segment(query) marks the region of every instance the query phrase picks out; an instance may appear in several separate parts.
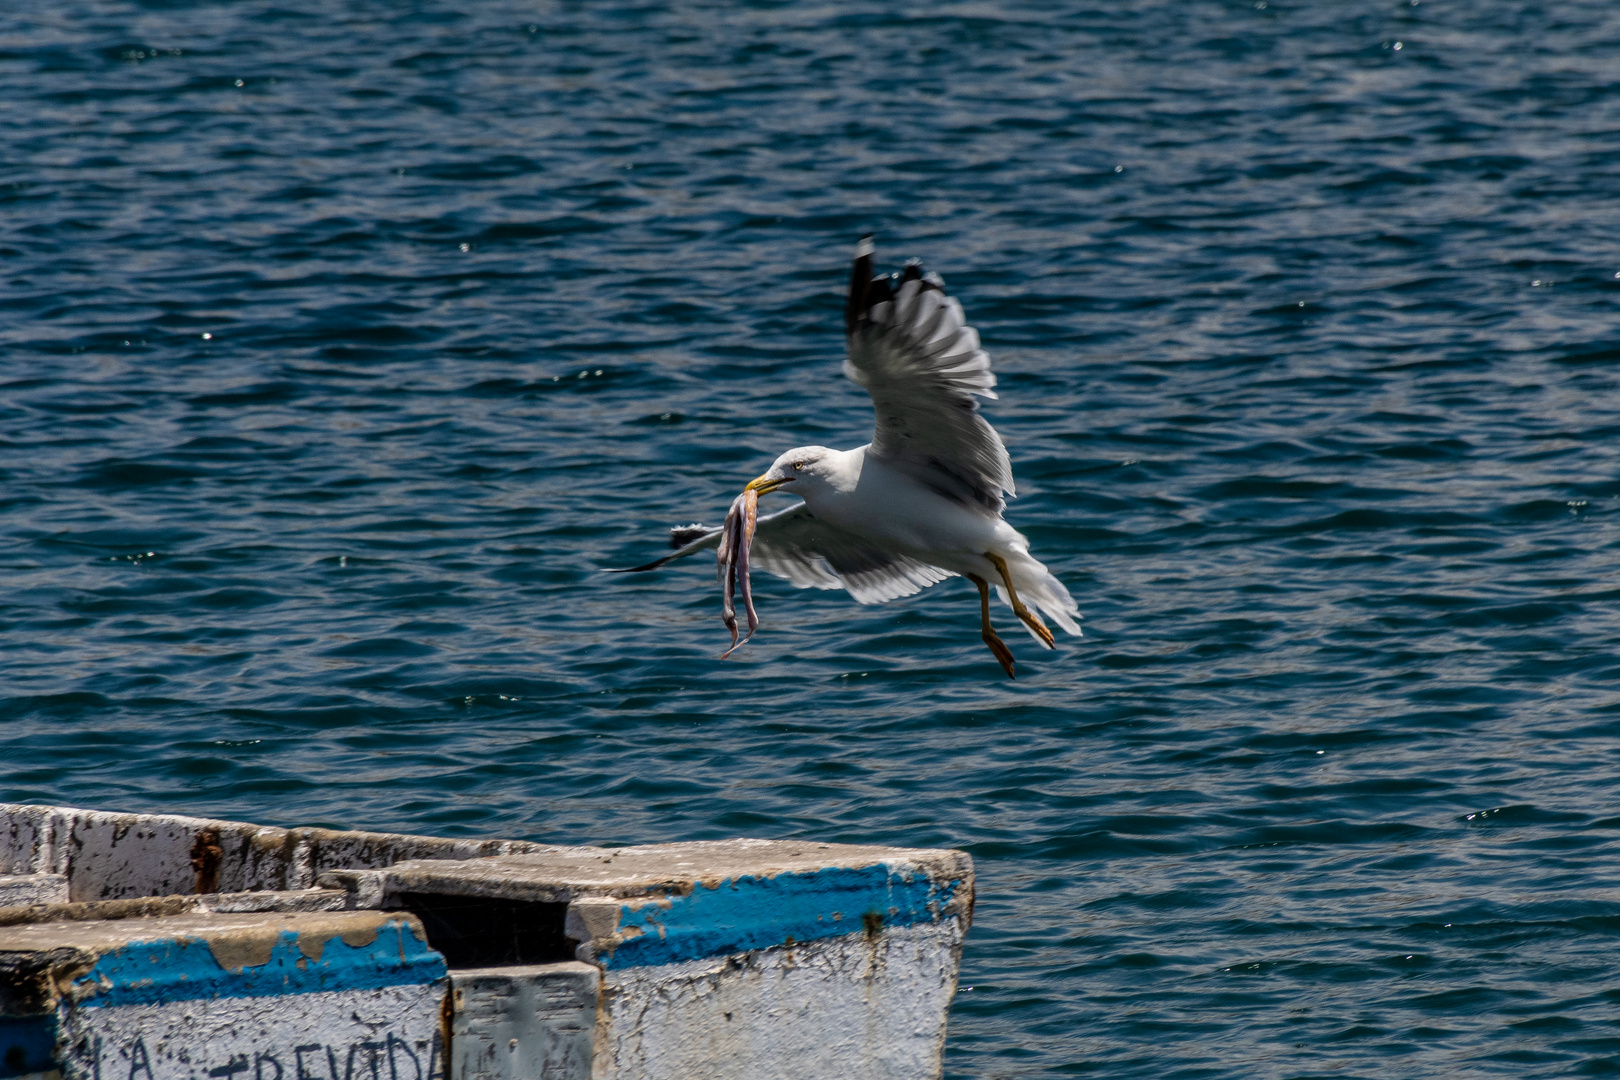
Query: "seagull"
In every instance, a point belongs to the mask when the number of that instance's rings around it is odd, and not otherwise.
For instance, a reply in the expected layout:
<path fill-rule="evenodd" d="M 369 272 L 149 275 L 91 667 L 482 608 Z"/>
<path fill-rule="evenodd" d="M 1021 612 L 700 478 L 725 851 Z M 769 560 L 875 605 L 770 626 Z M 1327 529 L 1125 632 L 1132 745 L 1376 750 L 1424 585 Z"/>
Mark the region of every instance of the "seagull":
<path fill-rule="evenodd" d="M 950 577 L 965 577 L 978 589 L 982 638 L 1010 679 L 1015 675 L 1014 657 L 990 623 L 991 588 L 1039 643 L 1050 650 L 1056 642 L 1043 614 L 1068 633 L 1080 635 L 1078 608 L 1063 584 L 1029 552 L 1029 541 L 1004 520 L 1005 499 L 1016 494 L 1007 449 L 979 409 L 977 398 L 995 399 L 995 377 L 976 330 L 965 324 L 961 304 L 945 292 L 943 279 L 912 259 L 898 275 L 873 275 L 874 241 L 867 234 L 856 247 L 845 313 L 847 342 L 844 373 L 868 391 L 876 412 L 873 441 L 848 451 L 810 445 L 789 450 L 743 489 L 761 496 L 780 491 L 799 496 L 802 502 L 757 519 L 751 562 L 801 588 L 844 589 L 860 604 L 877 604 L 909 596 Z M 695 525 L 671 530 L 671 554 L 619 572 L 647 572 L 720 544 L 723 529 Z"/>

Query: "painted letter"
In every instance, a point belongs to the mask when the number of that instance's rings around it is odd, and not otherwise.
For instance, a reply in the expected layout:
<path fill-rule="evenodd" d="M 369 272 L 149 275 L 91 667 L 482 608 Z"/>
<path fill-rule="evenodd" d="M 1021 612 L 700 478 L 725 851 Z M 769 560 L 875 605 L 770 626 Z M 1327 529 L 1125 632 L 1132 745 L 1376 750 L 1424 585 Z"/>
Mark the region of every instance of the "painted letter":
<path fill-rule="evenodd" d="M 144 1071 L 148 1080 L 155 1080 L 151 1067 L 148 1053 L 143 1039 L 137 1038 L 130 1048 L 128 1055 L 131 1063 L 129 1075 L 127 1080 L 134 1080 L 138 1071 Z"/>
<path fill-rule="evenodd" d="M 420 1060 L 407 1042 L 398 1038 L 390 1032 L 386 1038 L 391 1076 L 391 1080 L 402 1080 L 395 1056 L 396 1049 L 401 1050 L 407 1055 L 414 1070 L 414 1075 L 405 1080 L 423 1080 Z"/>
<path fill-rule="evenodd" d="M 76 1055 L 82 1058 L 87 1057 L 91 1059 L 91 1080 L 101 1080 L 101 1064 L 103 1044 L 100 1035 L 82 1037 L 75 1048 Z"/>
<path fill-rule="evenodd" d="M 224 1080 L 234 1080 L 235 1074 L 239 1072 L 246 1072 L 250 1067 L 248 1057 L 244 1054 L 238 1057 L 232 1056 L 225 1065 L 209 1069 L 207 1075 L 214 1077 L 220 1077 Z"/>
<path fill-rule="evenodd" d="M 323 1049 L 322 1044 L 304 1044 L 295 1048 L 295 1062 L 296 1080 L 327 1080 L 327 1078 L 313 1075 L 306 1071 L 303 1054 L 317 1052 Z"/>
<path fill-rule="evenodd" d="M 263 1070 L 264 1063 L 268 1063 L 274 1067 L 275 1071 L 274 1076 L 268 1080 L 283 1080 L 284 1070 L 278 1059 L 269 1053 L 260 1052 L 255 1054 L 254 1065 L 254 1080 L 266 1080 Z"/>
<path fill-rule="evenodd" d="M 366 1051 L 368 1056 L 367 1061 L 371 1070 L 371 1080 L 381 1080 L 380 1071 L 380 1052 L 387 1048 L 385 1043 L 365 1041 L 359 1044 L 358 1048 Z"/>

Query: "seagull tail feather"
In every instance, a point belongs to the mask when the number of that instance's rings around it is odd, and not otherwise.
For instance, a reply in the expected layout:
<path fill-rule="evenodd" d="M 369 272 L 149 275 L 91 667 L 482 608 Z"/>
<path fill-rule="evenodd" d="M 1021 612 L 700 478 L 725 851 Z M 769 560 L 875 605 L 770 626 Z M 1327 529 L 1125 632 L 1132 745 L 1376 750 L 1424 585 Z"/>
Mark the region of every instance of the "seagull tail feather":
<path fill-rule="evenodd" d="M 1044 565 L 1025 551 L 1014 550 L 1004 556 L 1020 599 L 1069 633 L 1078 636 L 1082 636 L 1078 606 L 1062 582 Z M 1003 602 L 1009 602 L 1003 587 L 996 585 L 997 592 Z M 1040 641 L 1033 629 L 1026 627 L 1031 636 Z"/>

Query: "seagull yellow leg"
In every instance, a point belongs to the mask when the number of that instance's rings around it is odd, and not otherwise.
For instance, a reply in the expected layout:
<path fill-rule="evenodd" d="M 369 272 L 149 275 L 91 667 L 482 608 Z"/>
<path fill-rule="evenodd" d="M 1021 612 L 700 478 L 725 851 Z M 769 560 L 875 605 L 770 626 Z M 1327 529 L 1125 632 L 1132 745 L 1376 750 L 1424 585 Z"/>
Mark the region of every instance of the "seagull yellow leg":
<path fill-rule="evenodd" d="M 991 650 L 1009 677 L 1014 678 L 1014 659 L 1009 649 L 994 631 L 990 619 L 989 599 L 990 593 L 988 581 L 976 575 L 968 574 L 969 579 L 978 587 L 980 599 L 982 625 L 981 638 Z"/>
<path fill-rule="evenodd" d="M 986 552 L 985 556 L 997 569 L 1006 587 L 1013 611 L 1018 618 L 1027 625 L 1048 648 L 1055 647 L 1055 638 L 1037 614 L 1025 606 L 1019 598 L 1013 585 L 1006 562 L 1002 557 L 992 552 Z"/>

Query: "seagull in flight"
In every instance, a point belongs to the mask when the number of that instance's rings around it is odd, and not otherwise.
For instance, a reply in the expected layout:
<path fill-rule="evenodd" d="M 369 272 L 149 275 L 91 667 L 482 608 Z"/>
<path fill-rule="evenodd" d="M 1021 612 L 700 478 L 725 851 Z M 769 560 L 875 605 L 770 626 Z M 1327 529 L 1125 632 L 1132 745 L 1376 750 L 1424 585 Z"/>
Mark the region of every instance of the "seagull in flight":
<path fill-rule="evenodd" d="M 990 593 L 992 588 L 1042 647 L 1053 648 L 1056 641 L 1042 614 L 1070 634 L 1080 635 L 1078 608 L 1065 587 L 1029 550 L 1028 539 L 1004 520 L 1005 498 L 1016 495 L 1009 457 L 1001 438 L 979 410 L 977 398 L 995 399 L 995 377 L 976 331 L 965 323 L 960 303 L 945 292 L 943 279 L 912 261 L 897 275 L 873 275 L 874 245 L 869 234 L 856 247 L 845 313 L 848 350 L 843 372 L 869 392 L 876 411 L 873 441 L 848 451 L 810 445 L 789 450 L 746 486 L 738 501 L 779 491 L 799 496 L 802 502 L 756 519 L 751 562 L 801 588 L 844 589 L 860 604 L 883 603 L 913 594 L 950 577 L 963 576 L 978 589 L 982 639 L 1011 678 L 1015 659 L 990 622 Z M 671 554 L 622 572 L 650 572 L 699 551 L 722 546 L 723 529 L 695 525 L 671 530 Z M 743 562 L 743 596 L 747 598 L 748 539 L 739 533 Z M 726 617 L 732 621 L 728 587 Z"/>

